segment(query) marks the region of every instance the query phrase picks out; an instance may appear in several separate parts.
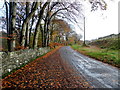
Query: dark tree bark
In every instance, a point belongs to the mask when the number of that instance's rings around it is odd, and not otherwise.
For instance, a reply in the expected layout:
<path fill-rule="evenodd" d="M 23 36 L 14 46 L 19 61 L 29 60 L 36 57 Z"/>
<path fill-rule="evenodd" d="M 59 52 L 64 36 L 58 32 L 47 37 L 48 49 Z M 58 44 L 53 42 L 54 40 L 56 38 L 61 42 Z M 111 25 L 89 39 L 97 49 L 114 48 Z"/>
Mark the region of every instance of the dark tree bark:
<path fill-rule="evenodd" d="M 30 25 L 28 21 L 26 28 L 26 38 L 25 43 L 25 47 L 29 46 L 29 36 L 30 38 L 29 34 L 30 30 L 29 32 L 29 25 Z M 29 14 L 30 9 L 29 6 L 29 2 L 26 2 L 26 18 Z"/>
<path fill-rule="evenodd" d="M 30 47 L 31 41 L 31 37 L 32 31 L 32 27 L 35 20 L 34 21 L 34 17 L 33 16 L 31 23 L 29 33 L 29 48 L 32 48 Z"/>
<path fill-rule="evenodd" d="M 12 40 L 11 45 L 12 43 L 11 48 L 13 52 L 16 46 L 16 3 L 14 2 L 12 2 L 11 11 L 12 9 L 11 14 L 11 33 L 12 37 L 11 35 Z"/>
<path fill-rule="evenodd" d="M 6 13 L 7 29 L 7 33 L 8 41 L 7 39 L 8 47 L 8 51 L 10 51 L 10 52 L 14 50 L 15 46 L 15 32 L 16 18 L 16 3 L 14 2 L 10 2 L 9 5 L 9 7 L 7 1 L 5 1 Z M 8 8 L 9 8 L 9 9 L 8 10 Z"/>
<path fill-rule="evenodd" d="M 10 36 L 9 25 L 9 18 L 8 9 L 8 5 L 6 0 L 5 0 L 5 4 L 6 12 L 6 17 L 7 25 L 6 23 L 7 31 L 7 37 L 10 38 L 9 34 Z M 11 51 L 11 44 L 10 39 L 7 39 L 8 51 Z"/>

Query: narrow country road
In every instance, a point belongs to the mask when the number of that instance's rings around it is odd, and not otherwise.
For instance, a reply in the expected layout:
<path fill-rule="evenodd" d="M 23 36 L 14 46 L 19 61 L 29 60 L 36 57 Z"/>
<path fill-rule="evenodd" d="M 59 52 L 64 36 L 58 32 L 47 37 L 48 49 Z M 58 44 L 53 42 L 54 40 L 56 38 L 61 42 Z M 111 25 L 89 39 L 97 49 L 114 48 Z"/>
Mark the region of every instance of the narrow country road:
<path fill-rule="evenodd" d="M 116 88 L 120 87 L 120 83 L 117 83 L 120 81 L 118 81 L 120 78 L 120 77 L 118 77 L 120 73 L 120 70 L 114 67 L 109 65 L 96 60 L 90 58 L 79 53 L 72 49 L 68 46 L 64 47 L 63 47 L 59 50 L 60 54 L 60 55 L 62 58 L 63 59 L 69 62 L 70 62 L 70 63 L 74 68 L 75 69 L 82 75 L 84 76 L 89 83 L 91 83 L 92 86 L 96 88 Z"/>

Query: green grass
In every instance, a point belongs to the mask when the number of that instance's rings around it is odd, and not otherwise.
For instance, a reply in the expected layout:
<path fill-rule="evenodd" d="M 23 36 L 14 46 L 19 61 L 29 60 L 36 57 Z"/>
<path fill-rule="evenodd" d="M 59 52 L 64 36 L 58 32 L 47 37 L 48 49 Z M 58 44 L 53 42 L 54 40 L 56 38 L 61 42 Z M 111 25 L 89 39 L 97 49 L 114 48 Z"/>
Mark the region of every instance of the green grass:
<path fill-rule="evenodd" d="M 97 59 L 106 63 L 108 63 L 115 66 L 120 67 L 120 58 L 118 58 L 118 50 L 104 49 L 95 49 L 87 47 L 85 47 L 78 45 L 72 45 L 71 47 L 76 50 L 84 54 L 93 58 Z"/>

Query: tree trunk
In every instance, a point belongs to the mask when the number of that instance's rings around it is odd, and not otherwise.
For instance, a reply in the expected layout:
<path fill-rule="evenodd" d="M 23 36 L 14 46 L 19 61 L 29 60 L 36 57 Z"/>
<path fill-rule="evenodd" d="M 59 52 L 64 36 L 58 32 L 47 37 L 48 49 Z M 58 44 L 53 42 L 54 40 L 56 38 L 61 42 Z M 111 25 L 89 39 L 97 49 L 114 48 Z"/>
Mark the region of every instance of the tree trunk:
<path fill-rule="evenodd" d="M 50 32 L 48 31 L 47 43 L 47 48 L 50 42 Z"/>
<path fill-rule="evenodd" d="M 5 1 L 6 14 L 6 19 L 7 23 L 6 28 L 7 26 L 7 37 L 10 38 L 9 34 L 10 36 L 9 25 L 9 19 L 8 8 L 7 1 Z M 11 51 L 11 46 L 10 39 L 7 39 L 8 52 L 9 51 Z M 9 11 L 9 13 L 10 13 L 10 12 Z"/>
<path fill-rule="evenodd" d="M 46 23 L 48 21 L 45 21 L 44 29 L 44 33 L 43 37 L 44 35 L 43 47 L 46 47 L 46 44 L 47 34 L 46 30 L 47 32 Z"/>
<path fill-rule="evenodd" d="M 13 52 L 14 50 L 14 49 L 16 46 L 16 35 L 15 30 L 16 26 L 15 28 L 16 20 L 16 3 L 14 2 L 12 2 L 12 6 L 11 9 L 12 7 L 11 11 L 12 9 L 11 20 L 11 33 L 12 37 L 11 35 L 12 39 L 12 43 L 11 41 L 12 45 L 11 48 Z"/>
<path fill-rule="evenodd" d="M 48 26 L 48 19 L 49 17 L 48 12 L 45 19 L 44 30 L 44 45 L 42 46 L 46 47 L 47 45 L 47 38 Z"/>
<path fill-rule="evenodd" d="M 10 2 L 9 5 L 9 14 L 8 12 L 8 8 L 6 0 L 5 2 L 6 8 L 6 12 L 7 26 L 7 35 L 9 39 L 8 40 L 8 51 L 12 52 L 10 51 L 14 50 L 15 46 L 15 36 L 13 35 L 15 32 L 16 16 L 16 3 L 14 2 Z"/>
<path fill-rule="evenodd" d="M 29 45 L 29 22 L 27 23 L 26 32 L 26 36 L 25 47 L 28 47 Z M 30 9 L 29 6 L 29 2 L 26 2 L 26 18 L 29 14 Z"/>
<path fill-rule="evenodd" d="M 41 34 L 42 42 L 42 47 L 44 47 L 44 42 L 43 44 L 44 40 L 44 32 L 41 24 L 40 27 Z"/>
<path fill-rule="evenodd" d="M 49 37 L 50 33 L 49 30 L 49 26 L 50 22 L 48 17 L 47 27 L 46 25 L 47 29 L 46 27 L 47 32 L 45 33 L 47 34 L 46 37 L 47 35 L 46 42 L 46 48 L 49 44 L 50 36 Z"/>
<path fill-rule="evenodd" d="M 49 42 L 53 41 L 53 36 L 52 36 L 53 34 L 53 30 L 54 26 L 52 22 L 52 26 L 50 32 L 50 38 Z"/>
<path fill-rule="evenodd" d="M 34 22 L 34 18 L 33 16 L 32 21 L 29 32 L 29 49 L 31 45 L 30 46 L 31 42 L 31 35 L 32 27 Z"/>
<path fill-rule="evenodd" d="M 38 38 L 40 30 L 40 24 L 41 20 L 42 19 L 38 20 L 35 31 L 33 42 L 33 47 L 34 49 L 37 48 L 38 40 Z"/>

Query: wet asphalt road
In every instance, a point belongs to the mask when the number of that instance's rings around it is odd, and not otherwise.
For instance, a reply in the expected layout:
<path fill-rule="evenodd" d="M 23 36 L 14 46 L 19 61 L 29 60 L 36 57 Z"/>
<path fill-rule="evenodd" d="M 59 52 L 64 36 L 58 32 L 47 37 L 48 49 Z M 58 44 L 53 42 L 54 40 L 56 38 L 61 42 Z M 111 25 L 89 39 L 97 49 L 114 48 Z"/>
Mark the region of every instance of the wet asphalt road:
<path fill-rule="evenodd" d="M 67 47 L 63 47 L 59 50 L 61 57 L 65 60 L 66 60 L 73 66 L 75 70 L 77 70 L 80 75 L 84 76 L 84 77 L 93 87 L 98 88 L 120 88 L 119 78 L 120 79 L 118 76 L 120 76 L 120 70 L 114 67 L 109 65 L 96 60 L 83 55 L 70 48 L 69 46 L 65 46 Z"/>

